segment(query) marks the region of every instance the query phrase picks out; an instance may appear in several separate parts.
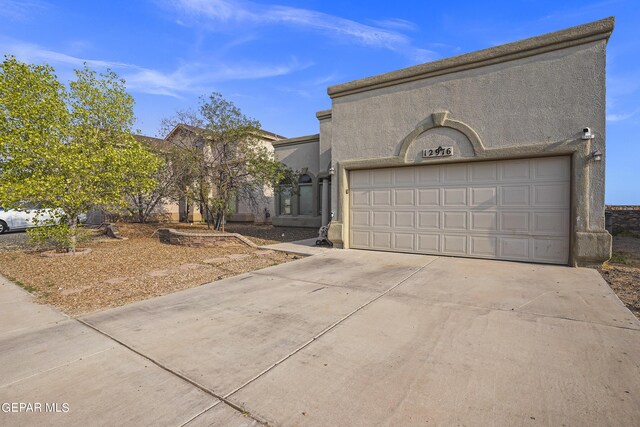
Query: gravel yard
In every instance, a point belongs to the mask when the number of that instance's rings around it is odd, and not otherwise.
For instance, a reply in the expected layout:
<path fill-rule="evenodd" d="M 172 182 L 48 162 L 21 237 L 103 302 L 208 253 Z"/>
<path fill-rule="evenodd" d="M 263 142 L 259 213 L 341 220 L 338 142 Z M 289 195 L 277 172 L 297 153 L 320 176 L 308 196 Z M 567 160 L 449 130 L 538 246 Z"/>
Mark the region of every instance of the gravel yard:
<path fill-rule="evenodd" d="M 199 248 L 161 244 L 155 234 L 156 229 L 167 225 L 118 224 L 120 233 L 129 240 L 117 240 L 98 238 L 87 244 L 93 251 L 87 255 L 49 258 L 44 257 L 38 252 L 23 250 L 27 239 L 26 233 L 8 233 L 0 236 L 0 273 L 33 293 L 38 302 L 51 304 L 72 315 L 77 315 L 133 302 L 197 286 L 217 280 L 293 260 L 292 256 L 277 252 L 260 250 L 243 245 L 236 245 L 212 248 Z M 196 225 L 171 225 L 181 230 L 206 231 L 206 226 Z M 248 237 L 259 245 L 276 242 L 267 238 L 274 235 L 264 232 L 262 238 Z M 290 238 L 290 233 L 285 230 L 280 233 Z"/>
<path fill-rule="evenodd" d="M 27 241 L 28 239 L 27 233 L 23 231 L 10 231 L 0 235 L 0 250 L 9 250 L 24 249 L 28 249 Z"/>
<path fill-rule="evenodd" d="M 615 236 L 613 244 L 613 255 L 611 260 L 603 265 L 599 270 L 602 275 L 623 303 L 640 319 L 640 238 L 632 236 Z"/>
<path fill-rule="evenodd" d="M 217 248 L 198 248 L 161 244 L 155 233 L 157 229 L 168 225 L 119 224 L 120 233 L 129 239 L 122 241 L 98 237 L 87 245 L 93 252 L 80 256 L 47 258 L 29 249 L 26 232 L 11 232 L 0 235 L 0 273 L 33 293 L 38 302 L 52 304 L 71 315 L 77 315 L 146 299 L 292 260 L 292 256 L 277 252 L 257 250 L 244 245 L 236 245 Z M 615 236 L 614 241 L 613 258 L 598 269 L 619 297 L 636 316 L 640 318 L 640 239 L 633 236 Z M 225 231 L 240 233 L 259 245 L 307 239 L 317 236 L 317 229 L 264 226 L 245 224 L 228 224 Z M 183 231 L 208 232 L 205 224 L 171 224 L 170 227 Z"/>

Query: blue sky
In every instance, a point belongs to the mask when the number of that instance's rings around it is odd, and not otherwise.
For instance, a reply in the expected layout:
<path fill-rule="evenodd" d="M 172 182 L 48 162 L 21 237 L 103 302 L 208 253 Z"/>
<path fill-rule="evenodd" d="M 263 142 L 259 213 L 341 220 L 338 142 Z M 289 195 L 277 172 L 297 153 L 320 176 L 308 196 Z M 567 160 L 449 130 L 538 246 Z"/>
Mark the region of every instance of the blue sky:
<path fill-rule="evenodd" d="M 77 1 L 51 0 L 0 0 L 0 51 L 34 63 L 46 62 L 54 66 L 63 81 L 72 77 L 72 70 L 87 61 L 92 68 L 110 67 L 127 80 L 127 87 L 136 100 L 137 127 L 145 134 L 157 136 L 160 119 L 171 115 L 177 110 L 197 106 L 198 97 L 216 91 L 235 102 L 246 114 L 259 120 L 264 129 L 291 137 L 319 132 L 315 112 L 331 107 L 327 86 L 522 39 L 612 16 L 616 16 L 616 27 L 608 47 L 607 92 L 607 204 L 640 204 L 640 101 L 640 3 L 636 0 L 572 1 L 474 1 L 438 2 L 426 1 L 364 2 L 304 0 L 300 1 L 180 0 Z"/>

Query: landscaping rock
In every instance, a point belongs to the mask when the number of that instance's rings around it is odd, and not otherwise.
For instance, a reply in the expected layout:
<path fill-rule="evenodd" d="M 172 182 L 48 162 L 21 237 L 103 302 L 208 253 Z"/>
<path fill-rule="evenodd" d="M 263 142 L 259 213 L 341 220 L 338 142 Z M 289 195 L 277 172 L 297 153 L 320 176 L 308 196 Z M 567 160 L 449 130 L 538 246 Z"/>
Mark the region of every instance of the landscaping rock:
<path fill-rule="evenodd" d="M 276 253 L 272 250 L 257 250 L 259 251 L 255 251 L 254 254 L 260 256 L 270 255 L 274 253 Z"/>
<path fill-rule="evenodd" d="M 230 254 L 232 255 L 227 255 L 227 258 L 233 260 L 239 260 L 248 258 L 252 255 L 246 254 Z"/>
<path fill-rule="evenodd" d="M 226 262 L 228 259 L 225 257 L 221 257 L 219 258 L 211 258 L 203 260 L 204 263 L 209 264 L 218 264 Z"/>

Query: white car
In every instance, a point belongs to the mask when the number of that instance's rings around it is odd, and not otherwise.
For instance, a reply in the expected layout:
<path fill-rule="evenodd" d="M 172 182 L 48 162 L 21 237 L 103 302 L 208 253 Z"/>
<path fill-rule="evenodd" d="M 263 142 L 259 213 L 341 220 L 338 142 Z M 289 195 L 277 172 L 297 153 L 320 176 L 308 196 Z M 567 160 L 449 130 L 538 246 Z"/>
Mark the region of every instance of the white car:
<path fill-rule="evenodd" d="M 25 229 L 37 226 L 36 219 L 37 210 L 13 210 L 15 209 L 5 210 L 0 207 L 0 234 L 1 234 L 9 230 L 25 230 Z M 43 220 L 52 219 L 48 209 L 40 212 L 37 219 L 41 221 Z"/>
<path fill-rule="evenodd" d="M 1 234 L 9 230 L 25 230 L 28 228 L 36 227 L 38 225 L 36 221 L 40 222 L 48 220 L 53 218 L 53 209 L 42 209 L 38 215 L 38 209 L 24 210 L 5 210 L 0 207 L 0 234 Z M 79 219 L 82 222 L 86 221 L 86 215 L 82 214 Z M 60 215 L 56 215 L 56 217 L 60 217 Z"/>

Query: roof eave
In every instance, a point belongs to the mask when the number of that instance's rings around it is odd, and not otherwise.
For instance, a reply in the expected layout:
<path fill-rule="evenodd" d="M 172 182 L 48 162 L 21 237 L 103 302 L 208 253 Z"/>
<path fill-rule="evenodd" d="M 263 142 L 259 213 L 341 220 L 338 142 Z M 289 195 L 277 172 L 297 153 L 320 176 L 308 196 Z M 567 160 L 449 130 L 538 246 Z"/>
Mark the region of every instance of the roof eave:
<path fill-rule="evenodd" d="M 328 87 L 327 92 L 331 98 L 335 98 L 352 94 L 456 72 L 509 61 L 569 47 L 609 38 L 614 28 L 615 18 L 609 17 L 598 21 L 506 44 L 457 56 L 418 65 L 395 71 Z"/>

